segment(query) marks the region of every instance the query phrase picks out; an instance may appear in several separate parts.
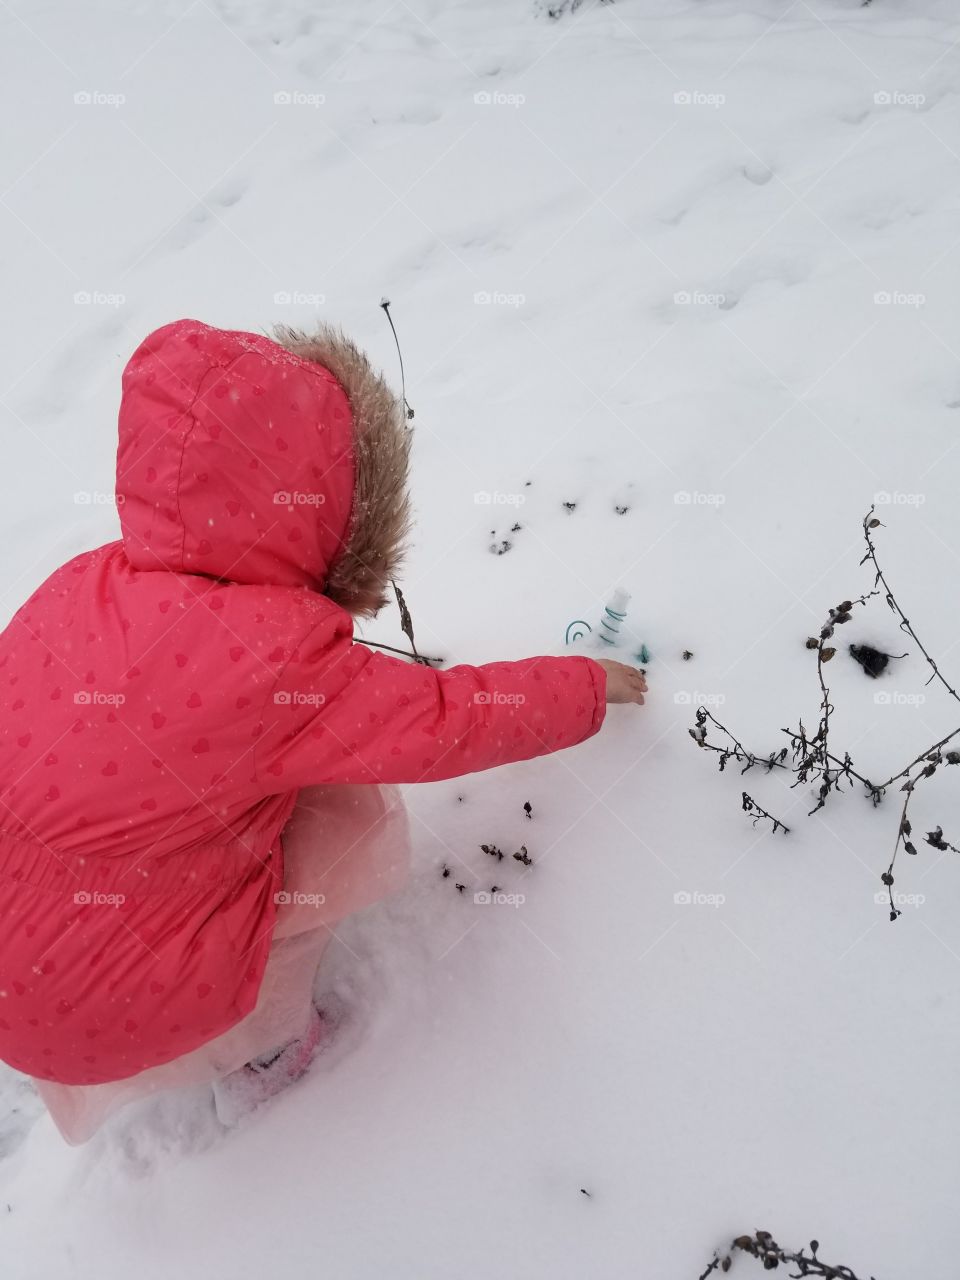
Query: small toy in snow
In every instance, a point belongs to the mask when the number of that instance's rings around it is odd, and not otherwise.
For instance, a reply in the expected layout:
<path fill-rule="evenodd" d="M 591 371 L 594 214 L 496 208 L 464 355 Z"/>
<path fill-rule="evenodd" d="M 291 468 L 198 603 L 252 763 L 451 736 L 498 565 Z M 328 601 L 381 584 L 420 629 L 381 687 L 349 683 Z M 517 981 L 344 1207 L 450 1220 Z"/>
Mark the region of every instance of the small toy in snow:
<path fill-rule="evenodd" d="M 565 643 L 569 645 L 589 635 L 591 639 L 585 643 L 594 649 L 629 648 L 634 650 L 628 660 L 645 665 L 650 661 L 650 654 L 646 644 L 637 640 L 624 626 L 630 594 L 620 587 L 614 591 L 596 629 L 584 620 L 578 619 L 571 622 L 566 629 Z"/>

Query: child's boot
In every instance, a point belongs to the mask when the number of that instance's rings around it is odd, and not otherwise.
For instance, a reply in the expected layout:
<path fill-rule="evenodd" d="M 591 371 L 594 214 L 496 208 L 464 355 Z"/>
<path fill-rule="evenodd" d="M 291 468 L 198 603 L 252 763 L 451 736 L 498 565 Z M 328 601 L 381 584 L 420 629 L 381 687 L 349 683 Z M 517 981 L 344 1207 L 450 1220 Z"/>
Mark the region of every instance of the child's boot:
<path fill-rule="evenodd" d="M 215 1107 L 218 1117 L 223 1124 L 230 1126 L 236 1123 L 243 1114 L 253 1110 L 297 1081 L 305 1074 L 319 1044 L 330 1027 L 320 1010 L 312 1005 L 310 1021 L 304 1036 L 291 1042 L 274 1052 L 253 1060 L 245 1066 L 214 1082 L 213 1086 Z"/>

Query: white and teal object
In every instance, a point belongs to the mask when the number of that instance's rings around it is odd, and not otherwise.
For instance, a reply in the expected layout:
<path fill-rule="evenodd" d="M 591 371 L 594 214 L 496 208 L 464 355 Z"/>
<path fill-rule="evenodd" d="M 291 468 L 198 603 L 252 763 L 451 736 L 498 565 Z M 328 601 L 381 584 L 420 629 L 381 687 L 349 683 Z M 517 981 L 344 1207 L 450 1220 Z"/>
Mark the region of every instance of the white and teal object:
<path fill-rule="evenodd" d="M 621 660 L 629 660 L 645 665 L 650 661 L 650 653 L 645 643 L 639 641 L 626 625 L 630 594 L 621 588 L 616 588 L 603 611 L 598 624 L 594 626 L 584 620 L 574 620 L 567 626 L 565 640 L 567 646 L 583 640 L 584 646 L 594 651 L 603 650 L 621 650 L 616 656 Z"/>

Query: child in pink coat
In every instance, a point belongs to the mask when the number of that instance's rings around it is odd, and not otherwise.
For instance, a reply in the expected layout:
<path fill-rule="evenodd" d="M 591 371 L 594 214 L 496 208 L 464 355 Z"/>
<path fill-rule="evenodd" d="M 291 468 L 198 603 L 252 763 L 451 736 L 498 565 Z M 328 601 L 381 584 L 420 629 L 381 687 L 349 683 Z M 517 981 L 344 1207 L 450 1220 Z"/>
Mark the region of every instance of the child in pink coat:
<path fill-rule="evenodd" d="M 62 565 L 22 606 L 0 637 L 0 1058 L 32 1077 L 67 1140 L 84 1141 L 117 1105 L 166 1087 L 228 1078 L 266 1094 L 302 1073 L 321 1031 L 311 994 L 319 958 L 337 920 L 398 888 L 404 876 L 409 838 L 395 785 L 448 778 L 573 746 L 599 730 L 608 702 L 643 702 L 644 678 L 632 668 L 582 657 L 542 657 L 440 671 L 375 652 L 353 640 L 352 617 L 375 615 L 398 565 L 409 523 L 406 483 L 411 436 L 402 408 L 360 352 L 338 332 L 279 330 L 276 340 L 183 320 L 156 330 L 136 349 L 123 374 L 116 490 L 123 537 Z"/>

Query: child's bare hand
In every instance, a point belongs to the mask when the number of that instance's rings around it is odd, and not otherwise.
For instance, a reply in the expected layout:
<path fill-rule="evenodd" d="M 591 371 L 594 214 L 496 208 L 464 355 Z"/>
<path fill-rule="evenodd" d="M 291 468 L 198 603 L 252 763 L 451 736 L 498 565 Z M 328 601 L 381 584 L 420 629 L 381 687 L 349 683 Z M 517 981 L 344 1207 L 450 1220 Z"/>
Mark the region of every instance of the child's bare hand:
<path fill-rule="evenodd" d="M 608 705 L 616 703 L 635 703 L 640 705 L 644 703 L 644 694 L 647 690 L 645 676 L 635 668 L 617 661 L 599 660 L 599 665 L 605 670 L 607 678 L 606 687 L 606 700 Z"/>

